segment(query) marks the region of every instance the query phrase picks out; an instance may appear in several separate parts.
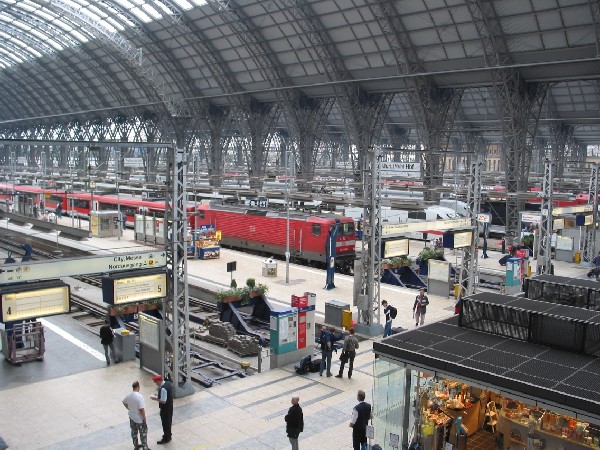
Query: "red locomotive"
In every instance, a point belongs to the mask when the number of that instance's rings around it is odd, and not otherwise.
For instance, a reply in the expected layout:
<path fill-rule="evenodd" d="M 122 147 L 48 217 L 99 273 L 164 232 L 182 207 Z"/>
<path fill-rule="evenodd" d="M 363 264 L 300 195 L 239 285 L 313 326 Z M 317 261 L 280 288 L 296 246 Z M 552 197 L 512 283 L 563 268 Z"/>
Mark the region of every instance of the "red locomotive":
<path fill-rule="evenodd" d="M 212 225 L 222 233 L 221 246 L 258 252 L 267 256 L 271 255 L 285 257 L 287 245 L 287 214 L 261 209 L 236 208 L 199 205 L 198 210 L 201 223 Z M 336 219 L 339 219 L 339 230 L 336 242 L 336 268 L 345 273 L 350 273 L 354 267 L 356 237 L 353 218 L 330 215 L 310 215 L 306 213 L 291 212 L 289 223 L 289 244 L 291 260 L 325 268 L 327 238 L 331 228 L 336 225 Z"/>

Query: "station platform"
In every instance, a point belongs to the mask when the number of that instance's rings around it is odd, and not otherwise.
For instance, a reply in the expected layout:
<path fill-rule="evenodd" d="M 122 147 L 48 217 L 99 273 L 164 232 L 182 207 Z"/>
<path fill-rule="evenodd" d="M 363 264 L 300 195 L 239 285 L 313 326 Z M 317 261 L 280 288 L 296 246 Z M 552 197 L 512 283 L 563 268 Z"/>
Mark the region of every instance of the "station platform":
<path fill-rule="evenodd" d="M 373 342 L 381 337 L 361 341 L 352 378 L 321 377 L 317 374 L 297 375 L 292 365 L 217 384 L 209 388 L 196 387 L 193 395 L 176 400 L 173 422 L 173 440 L 167 445 L 156 445 L 162 434 L 157 404 L 148 398 L 156 390 L 149 373 L 141 369 L 137 360 L 106 366 L 99 338 L 77 326 L 66 315 L 42 319 L 46 330 L 46 352 L 44 361 L 14 366 L 3 360 L 0 366 L 0 403 L 6 406 L 0 427 L 0 437 L 13 449 L 132 449 L 127 413 L 120 400 L 131 391 L 131 383 L 138 379 L 146 402 L 150 448 L 191 449 L 289 449 L 284 420 L 292 395 L 299 395 L 304 414 L 305 429 L 300 438 L 301 446 L 334 449 L 351 449 L 351 430 L 348 425 L 359 388 L 367 392 L 367 401 L 372 403 Z M 233 276 L 241 286 L 249 276 L 269 286 L 268 298 L 276 305 L 289 305 L 291 294 L 317 293 L 317 314 L 323 319 L 326 302 L 330 299 L 352 304 L 353 277 L 335 274 L 335 289 L 325 290 L 325 271 L 289 264 L 289 283 L 285 283 L 285 262 L 278 261 L 278 277 L 263 277 L 261 271 L 264 258 L 223 249 L 218 260 L 188 260 L 189 284 L 211 286 L 215 289 L 229 287 L 231 275 L 225 271 L 227 262 L 237 260 L 237 271 Z M 82 243 L 60 238 L 60 242 L 98 254 L 154 248 L 133 242 L 133 230 L 126 230 L 123 238 L 93 238 Z M 416 290 L 381 284 L 381 296 L 399 310 L 393 326 L 414 329 L 411 312 Z M 454 297 L 431 296 L 425 323 L 442 320 L 454 314 Z M 584 277 L 589 268 L 576 264 L 555 262 L 555 273 L 565 276 Z M 498 263 L 502 253 L 489 251 L 489 259 L 479 259 L 480 266 L 503 270 Z M 333 374 L 338 372 L 339 354 L 333 354 Z M 411 243 L 411 253 L 419 254 L 419 243 Z M 457 255 L 447 250 L 447 259 L 453 263 Z M 14 227 L 1 220 L 0 227 Z M 56 234 L 48 234 L 48 239 L 56 241 Z M 61 218 L 65 225 L 70 224 L 70 218 Z"/>

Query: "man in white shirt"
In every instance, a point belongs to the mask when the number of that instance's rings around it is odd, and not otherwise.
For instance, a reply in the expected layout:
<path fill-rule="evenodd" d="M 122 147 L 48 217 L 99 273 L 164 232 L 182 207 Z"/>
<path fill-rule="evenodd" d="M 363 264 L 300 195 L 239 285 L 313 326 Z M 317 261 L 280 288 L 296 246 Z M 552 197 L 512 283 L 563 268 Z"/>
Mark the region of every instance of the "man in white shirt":
<path fill-rule="evenodd" d="M 143 396 L 139 393 L 140 385 L 138 381 L 134 381 L 132 385 L 133 391 L 122 400 L 123 404 L 128 411 L 130 421 L 131 435 L 135 449 L 140 448 L 144 450 L 149 450 L 147 443 L 147 426 L 145 410 L 145 404 Z M 138 444 L 138 433 L 141 441 L 141 445 Z"/>

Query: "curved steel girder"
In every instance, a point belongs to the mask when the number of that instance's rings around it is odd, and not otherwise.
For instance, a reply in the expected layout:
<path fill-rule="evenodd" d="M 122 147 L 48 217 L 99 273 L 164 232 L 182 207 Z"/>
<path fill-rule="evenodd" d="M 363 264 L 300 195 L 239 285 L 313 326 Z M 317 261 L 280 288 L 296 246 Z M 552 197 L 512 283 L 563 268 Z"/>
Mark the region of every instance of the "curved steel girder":
<path fill-rule="evenodd" d="M 600 0 L 588 0 L 588 5 L 589 3 L 591 15 L 593 19 L 594 26 L 596 38 L 596 56 L 600 56 Z"/>
<path fill-rule="evenodd" d="M 390 47 L 393 52 L 397 67 L 402 74 L 410 74 L 417 73 L 422 70 L 422 64 L 418 57 L 414 46 L 408 37 L 409 35 L 404 24 L 393 3 L 389 0 L 376 0 L 369 4 L 369 7 L 381 28 L 384 35 Z M 414 78 L 409 78 L 404 81 L 410 84 Z"/>
<path fill-rule="evenodd" d="M 16 85 L 20 88 L 23 87 L 21 83 L 18 83 L 13 80 L 11 75 L 8 75 L 6 71 L 4 73 L 4 78 L 2 83 L 0 83 L 0 110 L 8 110 L 12 112 L 12 117 L 20 117 L 34 114 L 33 113 L 33 109 L 26 109 L 30 105 L 22 104 L 17 104 L 11 103 L 9 104 L 3 100 L 9 98 L 11 93 L 19 90 L 14 88 L 8 92 L 7 88 L 12 85 Z M 2 124 L 3 128 L 7 129 L 9 125 Z M 7 79 L 9 80 L 7 83 Z"/>
<path fill-rule="evenodd" d="M 172 12 L 172 24 L 182 31 L 181 34 L 194 49 L 199 57 L 207 66 L 224 93 L 230 93 L 241 92 L 242 89 L 229 72 L 225 70 L 226 65 L 220 56 L 219 52 L 211 44 L 210 39 L 207 39 L 199 28 L 195 26 L 193 22 L 189 22 L 185 14 L 178 5 L 173 2 L 163 0 L 163 2 Z M 191 36 L 197 37 L 197 40 L 190 39 Z M 190 81 L 190 86 L 194 85 L 193 81 Z"/>
<path fill-rule="evenodd" d="M 167 93 L 167 84 L 160 73 L 153 66 L 147 63 L 139 49 L 134 49 L 130 42 L 121 35 L 114 33 L 107 29 L 100 23 L 93 20 L 89 17 L 81 14 L 69 4 L 65 3 L 61 0 L 54 0 L 47 6 L 53 10 L 58 10 L 67 15 L 72 22 L 82 27 L 84 31 L 106 43 L 119 52 L 127 62 L 129 67 L 131 68 L 150 83 L 164 103 L 165 106 L 171 114 L 176 116 L 181 114 L 183 107 L 182 99 L 173 97 L 173 93 Z M 171 73 L 174 79 L 177 79 L 177 73 Z M 164 52 L 168 55 L 170 52 Z"/>

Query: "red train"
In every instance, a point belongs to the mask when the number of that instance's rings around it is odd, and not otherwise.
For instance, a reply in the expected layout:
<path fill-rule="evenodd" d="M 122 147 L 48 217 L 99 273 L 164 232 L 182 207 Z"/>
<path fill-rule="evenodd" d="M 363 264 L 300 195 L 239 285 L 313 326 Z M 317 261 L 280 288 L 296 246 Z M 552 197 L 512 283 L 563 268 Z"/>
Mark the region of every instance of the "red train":
<path fill-rule="evenodd" d="M 284 213 L 273 212 L 268 210 L 188 204 L 187 210 L 190 218 L 190 230 L 206 224 L 212 225 L 222 233 L 221 244 L 227 247 L 258 252 L 267 256 L 286 256 L 287 219 Z M 339 230 L 336 242 L 336 268 L 345 273 L 349 273 L 353 270 L 355 255 L 355 226 L 353 218 L 334 215 L 310 215 L 306 213 L 291 212 L 289 221 L 290 257 L 293 261 L 324 267 L 326 260 L 326 242 L 331 228 L 339 218 Z M 0 202 L 12 202 L 15 212 L 31 216 L 35 204 L 38 208 L 43 200 L 45 210 L 55 210 L 60 203 L 63 215 L 73 215 L 88 218 L 91 208 L 91 193 L 66 193 L 62 191 L 30 186 L 16 186 L 0 184 Z M 164 217 L 164 202 L 155 202 L 121 196 L 117 201 L 117 197 L 93 194 L 94 210 L 117 210 L 117 202 L 122 213 L 126 215 L 128 225 L 133 226 L 136 213 Z"/>
<path fill-rule="evenodd" d="M 255 209 L 199 205 L 198 210 L 201 224 L 211 224 L 222 233 L 221 246 L 258 252 L 267 256 L 271 255 L 285 257 L 287 245 L 287 214 L 260 209 Z M 339 221 L 339 229 L 336 241 L 336 268 L 341 272 L 350 273 L 354 267 L 356 236 L 354 220 L 349 217 L 343 217 L 332 214 L 316 215 L 292 212 L 289 221 L 289 238 L 290 260 L 325 267 L 326 257 L 326 243 L 331 227 L 335 226 L 337 218 Z"/>
<path fill-rule="evenodd" d="M 92 197 L 90 193 L 67 193 L 61 190 L 53 189 L 45 189 L 35 186 L 14 186 L 0 183 L 0 204 L 8 202 L 12 204 L 14 212 L 26 215 L 32 215 L 34 205 L 40 208 L 43 203 L 45 211 L 55 211 L 60 203 L 63 215 L 88 218 L 91 210 Z M 93 194 L 94 211 L 120 210 L 122 214 L 126 216 L 127 225 L 133 227 L 136 214 L 142 214 L 164 217 L 164 202 L 143 200 L 123 195 L 119 197 Z M 188 205 L 187 210 L 190 217 L 190 227 L 195 227 L 194 205 Z"/>

